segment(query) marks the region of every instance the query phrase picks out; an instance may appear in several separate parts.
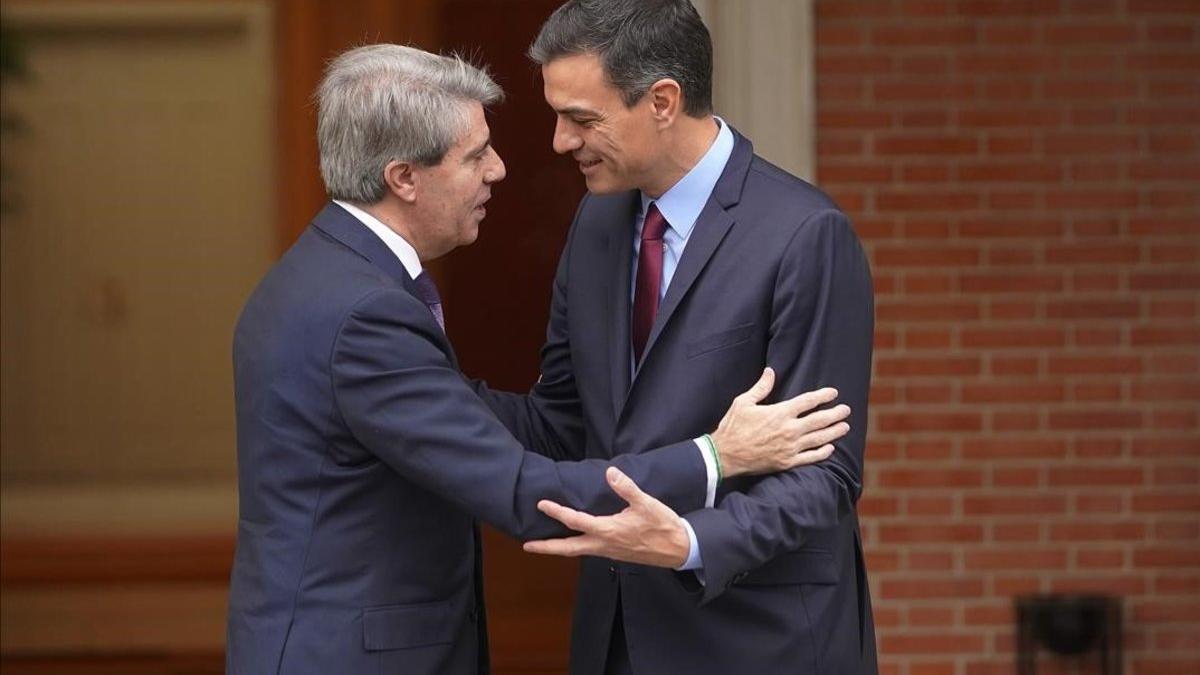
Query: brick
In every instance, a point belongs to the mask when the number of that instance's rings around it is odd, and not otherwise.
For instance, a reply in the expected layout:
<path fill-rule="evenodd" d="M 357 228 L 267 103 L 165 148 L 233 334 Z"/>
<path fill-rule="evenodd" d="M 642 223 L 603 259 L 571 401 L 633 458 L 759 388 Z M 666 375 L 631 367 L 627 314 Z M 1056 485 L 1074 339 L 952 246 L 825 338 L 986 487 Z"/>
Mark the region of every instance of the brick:
<path fill-rule="evenodd" d="M 991 541 L 1013 543 L 1018 542 L 1025 543 L 1042 541 L 1042 528 L 1037 522 L 1018 522 L 1016 523 L 996 523 L 991 526 Z"/>
<path fill-rule="evenodd" d="M 968 495 L 963 498 L 963 507 L 965 515 L 970 516 L 997 515 L 1059 515 L 1066 513 L 1066 498 L 1061 495 L 1033 495 L 1017 498 L 1011 496 L 997 497 L 989 497 Z"/>
<path fill-rule="evenodd" d="M 1075 557 L 1075 564 L 1077 568 L 1090 570 L 1124 568 L 1126 555 L 1124 549 L 1114 549 L 1088 550 L 1084 549 L 1076 552 Z"/>
<path fill-rule="evenodd" d="M 906 459 L 914 461 L 929 461 L 938 462 L 952 459 L 954 455 L 953 446 L 946 440 L 917 437 L 913 436 L 906 444 L 904 455 Z"/>
<path fill-rule="evenodd" d="M 1042 470 L 1035 468 L 995 468 L 992 472 L 990 483 L 993 487 L 1017 487 L 1021 488 L 1038 487 L 1042 482 Z"/>
<path fill-rule="evenodd" d="M 951 227 L 948 221 L 938 218 L 921 218 L 915 219 L 909 218 L 902 226 L 902 236 L 909 241 L 920 239 L 929 239 L 939 241 L 943 241 L 950 238 Z"/>
<path fill-rule="evenodd" d="M 1186 346 L 1192 346 L 1200 344 L 1200 327 L 1190 326 L 1182 326 L 1178 327 L 1135 327 L 1131 332 L 1132 343 L 1136 346 L 1169 346 L 1173 345 Z"/>
<path fill-rule="evenodd" d="M 1037 375 L 1040 369 L 1038 359 L 1029 357 L 1002 357 L 996 356 L 991 359 L 990 373 L 999 377 L 1009 376 L 1019 376 L 1023 377 Z"/>
<path fill-rule="evenodd" d="M 1094 271 L 1073 271 L 1070 276 L 1072 290 L 1085 293 L 1098 291 L 1111 292 L 1120 290 L 1122 278 L 1119 273 L 1104 271 L 1100 272 Z"/>
<path fill-rule="evenodd" d="M 1142 513 L 1172 513 L 1177 512 L 1194 514 L 1200 511 L 1200 494 L 1166 493 L 1159 493 L 1155 494 L 1135 494 L 1132 498 L 1132 507 L 1135 512 Z"/>
<path fill-rule="evenodd" d="M 984 646 L 984 637 L 978 634 L 948 633 L 941 631 L 935 634 L 926 635 L 910 634 L 881 636 L 880 649 L 882 653 L 893 654 L 959 654 L 966 651 L 981 651 Z"/>
<path fill-rule="evenodd" d="M 953 488 L 978 487 L 983 484 L 983 475 L 981 469 L 928 469 L 890 468 L 879 471 L 879 485 L 886 488 Z"/>
<path fill-rule="evenodd" d="M 1128 319 L 1137 318 L 1141 313 L 1141 307 L 1139 301 L 1130 299 L 1102 300 L 1076 300 L 1051 301 L 1046 304 L 1046 313 L 1048 318 L 1057 319 Z"/>
<path fill-rule="evenodd" d="M 905 567 L 912 571 L 951 571 L 954 567 L 954 553 L 947 551 L 928 551 L 912 550 L 907 553 Z M 909 609 L 910 617 L 913 609 Z"/>
<path fill-rule="evenodd" d="M 999 182 L 1036 183 L 1057 182 L 1063 179 L 1063 170 L 1057 162 L 1023 162 L 1021 163 L 994 163 L 960 164 L 958 172 L 960 180 L 969 183 L 992 183 Z"/>
<path fill-rule="evenodd" d="M 1012 136 L 1004 136 L 990 135 L 986 144 L 987 154 L 1000 156 L 1015 155 L 1027 155 L 1033 153 L 1036 146 L 1034 137 L 1028 135 Z"/>
<path fill-rule="evenodd" d="M 977 84 L 973 81 L 919 81 L 906 78 L 896 80 L 874 81 L 873 94 L 875 100 L 882 103 L 897 102 L 926 102 L 930 100 L 949 101 L 968 101 L 978 97 Z"/>
<path fill-rule="evenodd" d="M 1017 221 L 1010 219 L 967 219 L 959 224 L 959 236 L 966 237 L 987 239 L 1002 238 L 1022 238 L 1055 239 L 1061 237 L 1065 230 L 1063 222 L 1056 219 L 1021 219 Z"/>
<path fill-rule="evenodd" d="M 862 81 L 847 81 L 830 79 L 816 83 L 818 100 L 848 104 L 856 103 L 861 104 L 866 101 L 866 88 Z"/>
<path fill-rule="evenodd" d="M 1168 465 L 1164 466 L 1155 466 L 1152 471 L 1151 483 L 1156 486 L 1166 487 L 1177 486 L 1200 485 L 1200 467 L 1195 466 Z"/>
<path fill-rule="evenodd" d="M 876 308 L 876 318 L 880 321 L 963 321 L 978 319 L 981 313 L 978 303 L 952 300 L 933 303 L 924 301 L 888 301 L 879 301 Z"/>
<path fill-rule="evenodd" d="M 1079 383 L 1071 386 L 1071 400 L 1082 402 L 1089 402 L 1106 401 L 1110 402 L 1119 401 L 1123 399 L 1122 385 L 1118 383 Z"/>
<path fill-rule="evenodd" d="M 1174 521 L 1165 521 L 1159 520 L 1153 524 L 1152 535 L 1153 539 L 1173 545 L 1178 545 L 1186 541 L 1195 541 L 1200 542 L 1200 523 L 1194 520 Z"/>
<path fill-rule="evenodd" d="M 1193 379 L 1186 380 L 1163 380 L 1135 382 L 1132 386 L 1131 395 L 1134 400 L 1141 401 L 1177 401 L 1200 400 L 1200 381 Z"/>
<path fill-rule="evenodd" d="M 879 529 L 881 542 L 885 544 L 942 544 L 980 542 L 983 538 L 983 531 L 981 525 L 972 523 L 954 524 L 919 523 L 921 524 L 881 524 Z"/>
<path fill-rule="evenodd" d="M 952 343 L 952 336 L 949 330 L 934 328 L 928 329 L 909 329 L 904 332 L 904 343 L 906 348 L 911 350 L 948 349 Z"/>
<path fill-rule="evenodd" d="M 1036 99 L 1036 90 L 1033 82 L 1025 79 L 1007 79 L 1005 80 L 994 80 L 985 82 L 983 96 L 985 100 L 996 102 L 1027 102 Z"/>
<path fill-rule="evenodd" d="M 954 290 L 954 279 L 947 273 L 935 273 L 923 274 L 916 273 L 906 275 L 903 284 L 905 294 L 914 295 L 945 294 Z"/>
<path fill-rule="evenodd" d="M 1141 427 L 1143 423 L 1143 414 L 1136 410 L 1113 409 L 1113 410 L 1057 411 L 1050 412 L 1048 420 L 1050 429 L 1059 430 L 1078 430 L 1082 431 L 1093 430 L 1136 429 Z"/>
<path fill-rule="evenodd" d="M 990 75 L 1011 76 L 1042 72 L 1052 72 L 1058 65 L 1059 55 L 1042 50 L 1006 50 L 991 50 L 975 53 L 960 53 L 957 59 L 956 70 L 964 74 L 973 76 Z"/>
<path fill-rule="evenodd" d="M 1072 344 L 1078 347 L 1120 347 L 1124 342 L 1121 328 L 1080 328 L 1073 329 Z"/>
<path fill-rule="evenodd" d="M 906 505 L 905 512 L 911 516 L 931 517 L 942 516 L 951 516 L 954 512 L 954 499 L 950 497 L 911 496 L 906 497 Z"/>
<path fill-rule="evenodd" d="M 1132 454 L 1136 457 L 1151 457 L 1155 458 L 1166 457 L 1170 458 L 1189 457 L 1200 458 L 1200 439 L 1192 437 L 1175 438 L 1171 437 L 1161 437 L 1159 438 L 1135 438 L 1132 442 Z"/>
<path fill-rule="evenodd" d="M 1109 574 L 1101 575 L 1093 574 L 1084 576 L 1076 574 L 1063 578 L 1053 578 L 1050 582 L 1050 590 L 1055 593 L 1104 594 L 1123 596 L 1138 595 L 1145 593 L 1149 585 L 1144 576 L 1137 574 Z"/>
<path fill-rule="evenodd" d="M 1103 265 L 1114 264 L 1130 264 L 1138 262 L 1141 256 L 1140 247 L 1135 243 L 1129 244 L 1063 244 L 1047 246 L 1045 255 L 1047 263 L 1076 265 L 1087 264 Z"/>
<path fill-rule="evenodd" d="M 1077 467 L 1052 467 L 1049 471 L 1049 480 L 1051 487 L 1066 487 L 1137 486 L 1142 484 L 1144 477 L 1142 467 Z"/>
<path fill-rule="evenodd" d="M 963 330 L 960 340 L 963 347 L 970 349 L 1015 349 L 1061 347 L 1066 345 L 1066 333 L 1064 329 L 1052 327 L 1046 328 L 1026 328 L 1007 327 L 994 329 L 968 328 Z"/>
<path fill-rule="evenodd" d="M 817 153 L 820 158 L 858 156 L 862 154 L 865 145 L 861 137 L 848 137 L 824 132 L 817 140 Z M 823 162 L 820 166 L 824 166 Z"/>
<path fill-rule="evenodd" d="M 1174 568 L 1195 568 L 1200 567 L 1200 546 L 1186 546 L 1148 547 L 1133 551 L 1133 557 L 1134 565 L 1140 568 L 1157 568 L 1161 567 Z"/>
<path fill-rule="evenodd" d="M 884 579 L 881 585 L 880 597 L 885 600 L 902 599 L 950 598 L 977 598 L 983 595 L 983 581 L 976 578 L 960 579 L 939 577 L 932 578 Z"/>
<path fill-rule="evenodd" d="M 1048 363 L 1048 372 L 1053 375 L 1119 374 L 1139 374 L 1142 369 L 1141 357 L 1117 355 L 1113 354 L 1079 357 L 1051 356 Z"/>
<path fill-rule="evenodd" d="M 949 167 L 942 165 L 910 165 L 901 167 L 901 181 L 905 183 L 941 183 L 949 181 L 951 177 Z M 902 124 L 908 124 L 902 120 Z"/>
<path fill-rule="evenodd" d="M 1074 497 L 1072 501 L 1072 510 L 1078 514 L 1119 514 L 1125 511 L 1125 505 L 1126 499 L 1120 495 L 1104 494 L 1100 495 L 1082 494 Z"/>
<path fill-rule="evenodd" d="M 981 438 L 967 439 L 963 440 L 962 453 L 964 458 L 972 460 L 1034 459 L 1061 459 L 1067 457 L 1067 444 L 1059 439 L 1033 438 L 1013 436 L 1008 438 Z"/>
<path fill-rule="evenodd" d="M 893 67 L 893 60 L 889 55 L 877 53 L 864 53 L 830 54 L 824 50 L 816 54 L 816 70 L 824 76 L 845 75 L 867 75 L 890 72 Z"/>
<path fill-rule="evenodd" d="M 833 109 L 823 108 L 817 112 L 817 123 L 820 128 L 825 128 L 843 130 L 856 130 L 885 128 L 891 125 L 893 114 L 889 111 L 883 110 L 848 107 L 843 109 Z"/>
<path fill-rule="evenodd" d="M 1051 44 L 1064 46 L 1081 45 L 1099 45 L 1109 48 L 1115 48 L 1120 45 L 1136 42 L 1138 26 L 1130 22 L 1071 22 L 1045 26 L 1046 41 Z"/>
<path fill-rule="evenodd" d="M 965 128 L 1036 128 L 1040 127 L 1051 128 L 1059 126 L 1065 118 L 1061 109 L 1045 107 L 1037 108 L 1023 108 L 1015 107 L 1009 108 L 991 107 L 993 108 L 965 109 L 958 112 L 958 124 Z"/>
<path fill-rule="evenodd" d="M 935 75 L 944 75 L 950 71 L 950 58 L 943 54 L 909 54 L 901 57 L 897 70 L 906 75 L 918 75 L 922 76 Z"/>
<path fill-rule="evenodd" d="M 1200 272 L 1190 272 L 1180 271 L 1178 272 L 1155 272 L 1135 273 L 1131 275 L 1130 280 L 1131 289 L 1139 291 L 1148 290 L 1200 290 Z"/>
<path fill-rule="evenodd" d="M 872 29 L 871 40 L 872 44 L 886 47 L 915 46 L 924 48 L 938 46 L 970 45 L 976 41 L 976 32 L 974 26 L 969 24 L 932 24 L 906 23 L 902 25 L 881 25 Z"/>
<path fill-rule="evenodd" d="M 885 212 L 969 211 L 979 208 L 981 200 L 978 194 L 969 192 L 925 191 L 918 192 L 881 190 L 876 194 L 876 208 Z"/>
<path fill-rule="evenodd" d="M 1137 133 L 1109 133 L 1055 132 L 1047 135 L 1044 142 L 1046 152 L 1056 155 L 1085 155 L 1090 158 L 1098 155 L 1123 154 L 1135 153 L 1139 150 L 1141 141 Z"/>
<path fill-rule="evenodd" d="M 893 178 L 893 170 L 891 166 L 874 163 L 870 164 L 856 163 L 852 164 L 836 163 L 826 163 L 821 166 L 821 180 L 825 183 L 872 183 L 891 182 Z"/>
<path fill-rule="evenodd" d="M 1061 401 L 1065 399 L 1065 386 L 1060 383 L 1035 383 L 1005 384 L 985 383 L 979 384 L 965 383 L 962 389 L 962 399 L 964 403 L 1017 403 L 1050 402 Z"/>
<path fill-rule="evenodd" d="M 956 357 L 936 358 L 914 357 L 889 357 L 878 359 L 876 363 L 876 372 L 878 376 L 885 377 L 957 376 L 966 376 L 977 375 L 981 369 L 981 363 L 979 357 Z"/>
<path fill-rule="evenodd" d="M 1051 524 L 1049 534 L 1051 540 L 1069 542 L 1099 542 L 1140 541 L 1146 537 L 1146 527 L 1143 522 L 1131 521 L 1111 521 L 1109 522 L 1072 522 Z"/>
<path fill-rule="evenodd" d="M 989 209 L 1004 211 L 1014 211 L 1031 210 L 1039 205 L 1039 195 L 1035 192 L 1020 192 L 995 190 L 989 193 L 987 197 L 987 205 Z"/>
<path fill-rule="evenodd" d="M 949 136 L 941 134 L 935 135 L 891 134 L 877 138 L 874 143 L 874 148 L 877 155 L 885 157 L 892 156 L 915 156 L 920 157 L 977 155 L 980 148 L 979 140 L 973 136 Z"/>
<path fill-rule="evenodd" d="M 1130 190 L 1112 190 L 1106 191 L 1084 190 L 1048 190 L 1045 196 L 1046 206 L 1051 209 L 1098 209 L 1102 210 L 1115 209 L 1130 209 L 1138 206 L 1138 192 Z"/>
<path fill-rule="evenodd" d="M 934 383 L 932 384 L 909 384 L 904 386 L 904 399 L 906 403 L 918 405 L 945 404 L 950 403 L 953 395 L 953 390 L 950 384 Z"/>
<path fill-rule="evenodd" d="M 1061 570 L 1067 567 L 1067 552 L 1062 550 L 1032 550 L 1023 548 L 1015 550 L 991 550 L 969 551 L 964 554 L 964 568 L 969 571 L 1024 570 Z"/>
<path fill-rule="evenodd" d="M 982 431 L 982 417 L 979 413 L 965 412 L 930 413 L 907 411 L 903 413 L 888 413 L 879 415 L 877 419 L 880 430 L 886 433 L 957 432 L 966 433 Z"/>

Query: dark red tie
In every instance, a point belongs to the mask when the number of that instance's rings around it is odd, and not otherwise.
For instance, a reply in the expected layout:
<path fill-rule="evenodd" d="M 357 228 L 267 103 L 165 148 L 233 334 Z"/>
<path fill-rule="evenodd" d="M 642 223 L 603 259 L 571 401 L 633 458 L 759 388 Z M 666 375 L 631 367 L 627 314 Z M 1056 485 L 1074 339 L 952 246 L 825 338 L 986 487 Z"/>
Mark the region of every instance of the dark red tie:
<path fill-rule="evenodd" d="M 668 224 L 655 204 L 650 204 L 643 225 L 636 274 L 631 337 L 635 364 L 640 362 L 659 307 L 660 289 L 663 267 L 663 237 Z"/>

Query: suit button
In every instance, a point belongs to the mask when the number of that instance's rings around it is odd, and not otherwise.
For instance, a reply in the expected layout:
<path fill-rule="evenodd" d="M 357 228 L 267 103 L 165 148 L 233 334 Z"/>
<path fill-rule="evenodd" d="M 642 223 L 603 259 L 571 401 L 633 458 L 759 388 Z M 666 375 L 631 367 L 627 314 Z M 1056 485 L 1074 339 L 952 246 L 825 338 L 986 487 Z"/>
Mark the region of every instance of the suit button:
<path fill-rule="evenodd" d="M 617 574 L 617 569 L 614 565 L 610 565 L 608 569 L 611 578 L 616 580 Z"/>

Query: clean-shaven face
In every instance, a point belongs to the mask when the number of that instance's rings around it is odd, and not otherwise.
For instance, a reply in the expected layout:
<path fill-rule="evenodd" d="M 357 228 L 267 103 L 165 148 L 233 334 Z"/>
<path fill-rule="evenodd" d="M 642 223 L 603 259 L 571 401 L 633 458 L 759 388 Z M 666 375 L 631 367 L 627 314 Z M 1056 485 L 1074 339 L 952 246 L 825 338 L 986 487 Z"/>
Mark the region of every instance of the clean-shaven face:
<path fill-rule="evenodd" d="M 590 192 L 601 194 L 614 193 L 642 187 L 652 173 L 655 159 L 660 155 L 659 141 L 649 95 L 627 108 L 618 89 L 607 80 L 600 58 L 593 54 L 577 54 L 556 58 L 542 66 L 545 99 L 557 115 L 552 147 L 558 154 L 570 154 L 577 162 Z"/>
<path fill-rule="evenodd" d="M 466 133 L 450 148 L 439 164 L 427 167 L 415 167 L 414 173 L 418 183 L 417 207 L 422 239 L 434 258 L 443 255 L 457 247 L 473 243 L 478 236 L 479 224 L 487 214 L 485 205 L 491 195 L 491 185 L 504 179 L 506 172 L 504 163 L 491 145 L 490 134 L 482 106 L 479 102 L 466 103 L 468 121 Z"/>

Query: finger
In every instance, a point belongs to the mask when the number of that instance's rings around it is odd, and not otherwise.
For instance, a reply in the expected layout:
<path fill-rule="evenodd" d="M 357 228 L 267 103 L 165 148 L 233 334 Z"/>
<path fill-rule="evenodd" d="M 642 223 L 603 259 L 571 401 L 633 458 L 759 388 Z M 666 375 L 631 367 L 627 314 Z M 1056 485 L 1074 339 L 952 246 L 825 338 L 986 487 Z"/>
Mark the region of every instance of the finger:
<path fill-rule="evenodd" d="M 850 407 L 844 404 L 840 404 L 829 409 L 816 411 L 803 416 L 798 420 L 802 429 L 806 432 L 813 431 L 831 426 L 846 419 L 850 415 L 851 411 Z"/>
<path fill-rule="evenodd" d="M 589 540 L 590 535 L 582 535 L 573 537 L 530 541 L 523 543 L 523 550 L 527 552 L 545 555 L 553 555 L 569 557 L 575 557 L 583 555 L 589 555 L 594 547 Z"/>
<path fill-rule="evenodd" d="M 606 477 L 614 492 L 632 506 L 643 504 L 651 498 L 639 488 L 635 482 L 616 467 L 609 467 L 606 473 Z"/>
<path fill-rule="evenodd" d="M 835 451 L 835 446 L 831 444 L 826 444 L 816 449 L 800 452 L 790 458 L 789 459 L 787 468 L 793 468 L 818 463 L 829 459 Z"/>
<path fill-rule="evenodd" d="M 802 452 L 821 447 L 840 439 L 848 433 L 850 428 L 848 424 L 843 421 L 837 424 L 802 436 L 799 441 L 797 450 Z"/>
<path fill-rule="evenodd" d="M 790 417 L 795 417 L 809 412 L 820 406 L 835 401 L 839 393 L 836 388 L 826 387 L 817 390 L 806 392 L 778 404 L 786 409 Z"/>
<path fill-rule="evenodd" d="M 589 532 L 594 529 L 597 518 L 589 514 L 566 507 L 549 500 L 542 500 L 537 503 L 537 508 L 546 515 L 562 523 L 570 529 L 581 532 Z"/>
<path fill-rule="evenodd" d="M 772 368 L 766 366 L 759 380 L 746 391 L 736 397 L 734 401 L 746 405 L 756 404 L 768 396 L 773 388 L 775 380 L 775 374 Z"/>

